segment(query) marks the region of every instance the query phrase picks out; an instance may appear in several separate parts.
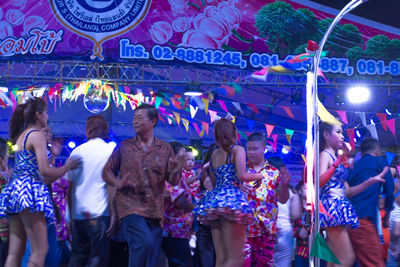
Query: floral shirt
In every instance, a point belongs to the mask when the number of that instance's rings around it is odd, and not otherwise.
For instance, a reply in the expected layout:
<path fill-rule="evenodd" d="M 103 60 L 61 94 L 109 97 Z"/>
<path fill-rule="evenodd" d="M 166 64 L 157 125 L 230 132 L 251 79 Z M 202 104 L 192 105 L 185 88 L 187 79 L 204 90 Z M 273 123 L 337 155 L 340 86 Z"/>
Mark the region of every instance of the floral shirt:
<path fill-rule="evenodd" d="M 249 201 L 250 206 L 254 209 L 254 214 L 258 221 L 257 223 L 249 226 L 249 237 L 253 237 L 260 236 L 267 232 L 267 233 L 272 234 L 276 234 L 276 224 L 278 212 L 278 208 L 277 199 L 279 191 L 278 188 L 280 181 L 279 175 L 279 171 L 271 165 L 266 161 L 263 167 L 259 172 L 263 174 L 263 179 L 260 187 L 254 190 L 250 191 L 248 195 Z M 247 167 L 247 171 L 251 173 L 257 173 L 248 162 Z"/>
<path fill-rule="evenodd" d="M 61 222 L 57 222 L 56 226 L 56 230 L 57 240 L 61 241 L 68 240 L 66 239 L 71 240 L 70 235 L 70 234 L 66 225 L 66 217 L 65 219 L 66 214 L 67 200 L 68 184 L 68 180 L 63 177 L 61 177 L 52 184 L 52 197 L 54 204 L 58 206 L 60 210 L 61 220 Z"/>
<path fill-rule="evenodd" d="M 196 181 L 190 184 L 190 187 L 186 182 L 193 173 L 192 171 L 182 171 L 182 177 L 178 185 L 174 186 L 171 185 L 167 182 L 165 182 L 165 194 L 164 209 L 163 232 L 163 236 L 166 237 L 182 238 L 189 239 L 192 233 L 192 228 L 194 219 L 194 215 L 190 212 L 183 210 L 176 206 L 175 200 L 182 195 L 189 201 L 193 203 L 197 202 L 200 199 L 196 196 L 200 194 L 200 182 Z"/>

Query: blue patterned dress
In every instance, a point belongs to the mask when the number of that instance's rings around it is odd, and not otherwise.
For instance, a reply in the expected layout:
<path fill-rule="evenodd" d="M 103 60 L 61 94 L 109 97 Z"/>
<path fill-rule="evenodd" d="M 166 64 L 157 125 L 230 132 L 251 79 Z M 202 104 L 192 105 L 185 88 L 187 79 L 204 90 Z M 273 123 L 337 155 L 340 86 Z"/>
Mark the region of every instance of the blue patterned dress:
<path fill-rule="evenodd" d="M 340 164 L 328 182 L 321 188 L 320 195 L 320 200 L 325 209 L 330 216 L 325 215 L 327 214 L 320 213 L 320 224 L 322 228 L 340 226 L 344 226 L 349 229 L 355 228 L 359 228 L 359 222 L 358 217 L 353 207 L 350 202 L 345 195 L 345 191 L 344 184 L 346 179 L 348 175 L 348 169 L 341 164 Z M 335 160 L 333 156 L 329 153 L 325 151 L 327 153 Z"/>
<path fill-rule="evenodd" d="M 15 164 L 14 171 L 9 183 L 4 187 L 0 195 L 0 217 L 3 217 L 19 213 L 23 210 L 28 208 L 30 212 L 43 212 L 46 219 L 52 222 L 55 220 L 54 212 L 51 197 L 47 186 L 43 182 L 41 175 L 40 175 L 36 156 L 34 152 L 26 149 L 26 140 L 30 133 L 38 130 L 32 130 L 26 134 L 23 144 L 24 144 L 24 149 L 16 152 L 15 157 Z"/>
<path fill-rule="evenodd" d="M 218 167 L 214 170 L 212 166 L 212 163 L 210 159 L 210 165 L 211 169 L 214 173 L 216 180 L 214 189 L 205 194 L 196 205 L 193 211 L 200 221 L 206 223 L 212 220 L 216 220 L 222 218 L 243 224 L 252 224 L 255 220 L 252 209 L 249 205 L 246 194 L 240 190 L 240 186 L 243 182 L 236 175 L 235 165 L 231 163 L 231 155 L 228 153 L 227 163 Z"/>

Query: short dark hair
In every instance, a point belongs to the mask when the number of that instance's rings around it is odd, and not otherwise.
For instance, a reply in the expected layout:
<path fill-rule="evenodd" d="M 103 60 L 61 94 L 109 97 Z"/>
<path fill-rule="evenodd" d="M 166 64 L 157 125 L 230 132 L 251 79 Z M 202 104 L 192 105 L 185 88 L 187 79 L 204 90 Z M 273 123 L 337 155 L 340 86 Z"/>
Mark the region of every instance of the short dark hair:
<path fill-rule="evenodd" d="M 7 140 L 3 138 L 0 137 L 0 158 L 3 158 L 7 155 L 8 151 Z"/>
<path fill-rule="evenodd" d="M 176 142 L 172 142 L 168 143 L 170 144 L 173 150 L 175 155 L 177 155 L 182 148 L 186 148 L 185 147 L 182 143 Z"/>
<path fill-rule="evenodd" d="M 149 104 L 145 104 L 145 103 L 137 107 L 135 110 L 147 110 L 147 115 L 149 119 L 150 120 L 151 120 L 155 119 L 156 121 L 154 126 L 156 126 L 158 122 L 158 113 L 157 109 L 153 106 Z"/>
<path fill-rule="evenodd" d="M 373 138 L 366 138 L 362 140 L 361 147 L 361 154 L 365 154 L 366 153 L 371 152 L 377 149 L 380 149 L 380 145 L 378 141 L 379 140 L 377 140 Z"/>
<path fill-rule="evenodd" d="M 259 141 L 263 142 L 264 145 L 266 145 L 266 140 L 265 136 L 261 133 L 257 133 L 259 132 L 255 133 L 254 133 L 249 136 L 247 142 L 254 142 Z"/>
<path fill-rule="evenodd" d="M 282 167 L 286 167 L 286 165 L 283 160 L 279 157 L 275 156 L 272 156 L 267 159 L 269 164 L 273 166 L 274 167 L 279 170 Z"/>
<path fill-rule="evenodd" d="M 88 140 L 96 138 L 105 138 L 107 137 L 109 133 L 108 128 L 108 124 L 104 117 L 100 115 L 95 115 L 90 117 L 89 117 L 86 122 L 86 136 Z"/>

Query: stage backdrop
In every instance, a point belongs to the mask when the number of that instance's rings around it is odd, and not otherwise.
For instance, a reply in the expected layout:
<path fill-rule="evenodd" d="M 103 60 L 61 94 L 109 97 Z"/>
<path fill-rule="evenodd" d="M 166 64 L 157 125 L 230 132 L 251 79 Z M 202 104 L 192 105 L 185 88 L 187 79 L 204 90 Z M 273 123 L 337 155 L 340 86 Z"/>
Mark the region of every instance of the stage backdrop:
<path fill-rule="evenodd" d="M 316 4 L 308 0 L 288 1 L 260 0 L 167 0 L 8 0 L 0 2 L 0 60 L 23 60 L 27 59 L 42 60 L 73 60 L 90 61 L 97 60 L 114 62 L 174 63 L 184 63 L 233 66 L 239 68 L 259 68 L 276 65 L 281 61 L 293 55 L 304 53 L 307 40 L 319 40 L 337 11 Z M 398 29 L 376 23 L 350 15 L 335 30 L 326 48 L 328 56 L 320 61 L 322 72 L 339 73 L 351 76 L 355 73 L 369 75 L 399 75 L 400 42 Z M 297 70 L 306 70 L 308 62 L 298 64 Z"/>

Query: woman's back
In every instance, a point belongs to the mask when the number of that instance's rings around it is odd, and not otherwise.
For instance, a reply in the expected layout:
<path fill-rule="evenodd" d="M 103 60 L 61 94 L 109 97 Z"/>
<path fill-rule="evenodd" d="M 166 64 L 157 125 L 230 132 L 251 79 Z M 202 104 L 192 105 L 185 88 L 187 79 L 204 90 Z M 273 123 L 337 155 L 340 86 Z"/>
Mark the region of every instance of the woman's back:
<path fill-rule="evenodd" d="M 230 152 L 227 152 L 221 148 L 218 148 L 213 154 L 211 160 L 212 169 L 215 177 L 215 188 L 220 187 L 229 187 L 233 186 L 238 188 L 241 182 L 237 176 L 233 156 L 233 145 Z"/>

